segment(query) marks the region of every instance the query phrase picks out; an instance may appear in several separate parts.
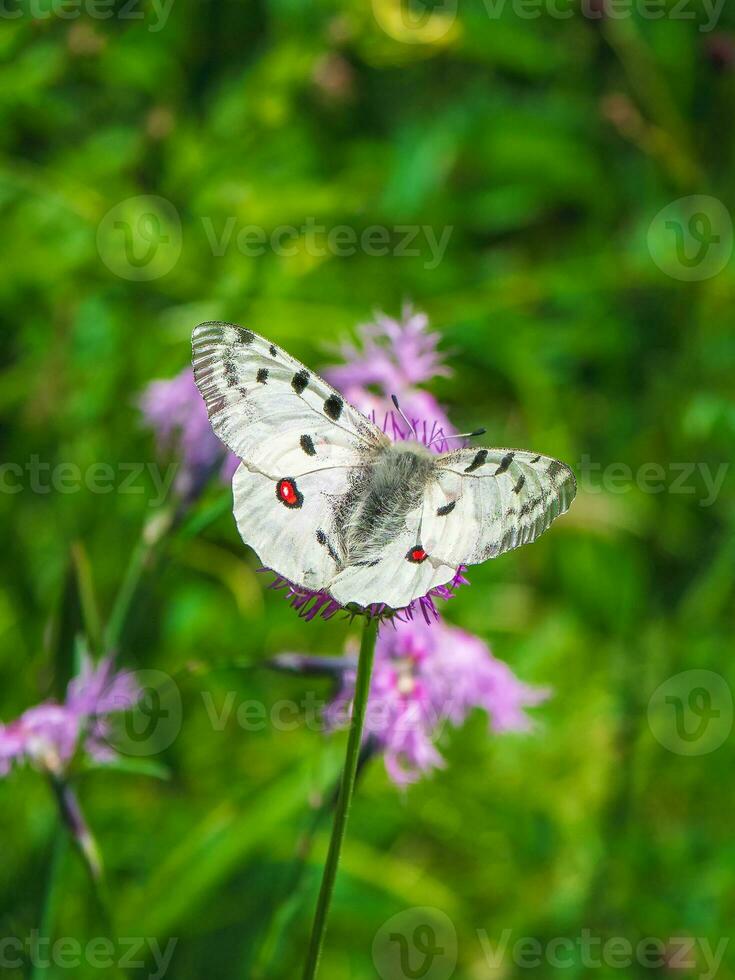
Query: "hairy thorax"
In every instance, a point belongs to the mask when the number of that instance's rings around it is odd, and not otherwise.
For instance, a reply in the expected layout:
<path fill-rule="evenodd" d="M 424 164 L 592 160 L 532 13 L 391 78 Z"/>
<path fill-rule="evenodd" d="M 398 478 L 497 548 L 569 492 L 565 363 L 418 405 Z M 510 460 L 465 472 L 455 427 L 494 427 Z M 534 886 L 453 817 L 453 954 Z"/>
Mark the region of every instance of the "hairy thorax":
<path fill-rule="evenodd" d="M 412 442 L 399 442 L 382 449 L 366 472 L 367 484 L 357 498 L 355 507 L 347 517 L 343 532 L 344 549 L 350 561 L 370 561 L 380 557 L 382 550 L 404 531 L 406 524 L 406 515 L 420 505 L 425 489 L 435 470 L 435 456 L 421 444 Z"/>

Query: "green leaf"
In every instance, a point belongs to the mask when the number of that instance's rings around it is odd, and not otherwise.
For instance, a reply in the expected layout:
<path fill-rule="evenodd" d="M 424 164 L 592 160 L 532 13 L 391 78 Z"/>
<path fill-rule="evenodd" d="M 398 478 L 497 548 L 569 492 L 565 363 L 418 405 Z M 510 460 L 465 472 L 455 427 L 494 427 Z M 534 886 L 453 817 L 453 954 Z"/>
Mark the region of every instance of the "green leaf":
<path fill-rule="evenodd" d="M 142 921 L 151 935 L 171 935 L 206 902 L 207 896 L 243 865 L 253 851 L 268 844 L 269 838 L 279 835 L 279 828 L 302 809 L 306 809 L 312 765 L 310 761 L 287 769 L 267 787 L 259 789 L 258 795 L 225 800 L 209 812 L 199 824 L 191 828 L 182 841 L 163 857 L 146 884 L 121 910 L 121 926 L 128 930 L 140 929 Z M 325 783 L 330 786 L 336 777 L 339 767 L 335 766 Z"/>

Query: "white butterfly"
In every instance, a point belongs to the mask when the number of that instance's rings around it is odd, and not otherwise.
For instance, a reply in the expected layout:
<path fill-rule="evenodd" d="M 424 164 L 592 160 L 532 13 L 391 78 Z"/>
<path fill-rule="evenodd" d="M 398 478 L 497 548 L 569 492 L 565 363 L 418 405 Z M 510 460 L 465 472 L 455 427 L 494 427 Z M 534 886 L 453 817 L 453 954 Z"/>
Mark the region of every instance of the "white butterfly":
<path fill-rule="evenodd" d="M 254 549 L 262 563 L 303 589 L 327 591 L 340 605 L 384 603 L 397 609 L 453 578 L 459 566 L 479 563 L 535 539 L 569 506 L 577 490 L 571 469 L 553 458 L 517 449 L 462 449 L 438 456 L 417 442 L 392 442 L 377 426 L 344 400 L 340 393 L 276 345 L 250 331 L 231 324 L 208 321 L 193 332 L 193 361 L 196 381 L 205 400 L 214 432 L 242 462 L 233 479 L 234 513 L 242 539 Z"/>

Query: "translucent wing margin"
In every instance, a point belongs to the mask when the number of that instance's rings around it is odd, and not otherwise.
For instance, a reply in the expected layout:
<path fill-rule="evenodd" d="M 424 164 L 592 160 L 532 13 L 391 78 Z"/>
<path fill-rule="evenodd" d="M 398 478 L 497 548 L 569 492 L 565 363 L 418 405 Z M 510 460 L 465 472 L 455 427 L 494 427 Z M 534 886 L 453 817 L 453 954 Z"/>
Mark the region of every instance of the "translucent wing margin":
<path fill-rule="evenodd" d="M 570 467 L 554 458 L 526 451 L 502 448 L 498 449 L 465 449 L 442 455 L 438 461 L 436 478 L 427 489 L 423 528 L 423 546 L 435 560 L 451 565 L 479 563 L 537 539 L 558 516 L 566 512 L 576 493 L 576 481 Z"/>
<path fill-rule="evenodd" d="M 206 404 L 214 431 L 227 447 L 250 468 L 276 478 L 340 466 L 358 465 L 387 440 L 383 433 L 322 379 L 270 341 L 248 330 L 229 323 L 207 322 L 195 328 L 192 341 L 195 379 Z"/>

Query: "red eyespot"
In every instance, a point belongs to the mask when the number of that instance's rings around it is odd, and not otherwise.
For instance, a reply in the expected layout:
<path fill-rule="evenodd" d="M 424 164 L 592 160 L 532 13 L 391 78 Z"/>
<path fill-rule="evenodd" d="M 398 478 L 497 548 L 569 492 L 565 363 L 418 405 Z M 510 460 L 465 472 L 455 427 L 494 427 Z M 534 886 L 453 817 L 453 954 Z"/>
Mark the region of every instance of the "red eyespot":
<path fill-rule="evenodd" d="M 288 478 L 284 478 L 279 481 L 276 486 L 276 495 L 281 502 L 286 506 L 292 508 L 301 506 L 303 502 L 303 496 L 299 491 L 294 481 Z"/>
<path fill-rule="evenodd" d="M 419 546 L 410 549 L 406 556 L 407 560 L 413 563 L 422 563 L 428 556 L 424 549 Z"/>

